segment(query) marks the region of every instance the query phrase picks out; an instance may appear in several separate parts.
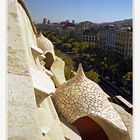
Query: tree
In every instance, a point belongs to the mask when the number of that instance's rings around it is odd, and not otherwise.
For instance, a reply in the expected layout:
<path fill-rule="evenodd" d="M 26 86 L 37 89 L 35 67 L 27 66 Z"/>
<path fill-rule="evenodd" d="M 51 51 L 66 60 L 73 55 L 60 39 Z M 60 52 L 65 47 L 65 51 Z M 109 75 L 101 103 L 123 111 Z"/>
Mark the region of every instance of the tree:
<path fill-rule="evenodd" d="M 100 64 L 102 71 L 102 76 L 104 76 L 104 72 L 106 68 L 107 69 L 108 68 L 107 59 L 105 56 L 103 59 L 104 60 L 100 62 Z"/>
<path fill-rule="evenodd" d="M 63 43 L 62 46 L 63 46 L 65 50 L 69 51 L 71 49 L 72 45 L 69 43 Z"/>
<path fill-rule="evenodd" d="M 52 36 L 48 37 L 52 42 L 56 44 L 60 44 L 60 39 L 57 37 L 53 35 L 50 35 Z"/>
<path fill-rule="evenodd" d="M 76 41 L 74 38 L 68 38 L 67 42 L 71 44 Z"/>
<path fill-rule="evenodd" d="M 93 70 L 89 70 L 91 71 L 86 72 L 86 76 L 91 80 L 97 83 L 100 81 L 99 78 L 99 74 Z"/>
<path fill-rule="evenodd" d="M 71 42 L 73 48 L 74 48 L 80 44 L 78 41 L 73 41 L 75 42 Z"/>
<path fill-rule="evenodd" d="M 118 68 L 119 73 L 122 77 L 125 73 L 129 72 L 132 72 L 132 58 L 128 58 L 128 59 L 120 61 Z"/>
<path fill-rule="evenodd" d="M 126 90 L 128 90 L 130 86 L 131 88 L 132 84 L 132 76 L 133 76 L 132 72 L 128 72 L 122 77 L 123 79 L 124 85 L 126 86 Z"/>
<path fill-rule="evenodd" d="M 118 64 L 113 64 L 115 65 L 111 65 L 110 64 L 109 69 L 112 73 L 112 77 L 111 79 L 113 82 L 115 73 L 117 70 L 117 68 Z"/>

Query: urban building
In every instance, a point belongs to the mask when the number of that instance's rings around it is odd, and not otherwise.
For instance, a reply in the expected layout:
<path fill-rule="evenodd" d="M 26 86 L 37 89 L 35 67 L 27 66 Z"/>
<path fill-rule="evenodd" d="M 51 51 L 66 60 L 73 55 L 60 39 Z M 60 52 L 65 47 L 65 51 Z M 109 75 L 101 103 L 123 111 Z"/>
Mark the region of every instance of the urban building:
<path fill-rule="evenodd" d="M 104 26 L 100 26 L 100 30 L 99 28 L 98 33 L 99 38 L 98 43 L 99 48 L 103 49 L 101 50 L 106 50 L 106 36 L 107 38 L 106 31 L 106 27 Z"/>
<path fill-rule="evenodd" d="M 72 37 L 84 42 L 95 42 L 98 46 L 98 47 L 107 52 L 109 51 L 113 51 L 120 56 L 125 59 L 129 57 L 132 57 L 132 28 L 127 26 L 119 28 L 117 27 L 113 24 L 95 24 L 89 21 L 80 22 L 79 24 L 75 24 L 75 21 L 69 22 L 69 20 L 64 21 L 59 23 L 50 23 L 50 21 L 46 18 L 43 19 L 43 24 L 41 28 L 46 29 L 46 30 L 51 32 L 55 32 L 63 36 Z"/>
<path fill-rule="evenodd" d="M 45 27 L 48 23 L 49 24 L 50 21 L 46 18 L 43 18 L 43 24 Z"/>
<path fill-rule="evenodd" d="M 114 51 L 115 50 L 115 46 L 116 34 L 116 30 L 114 26 L 115 25 L 109 25 L 108 27 L 107 25 L 106 34 L 106 44 L 105 51 Z"/>
<path fill-rule="evenodd" d="M 100 26 L 100 29 L 98 31 L 98 38 L 99 36 L 98 44 L 99 48 L 100 48 L 105 51 L 107 52 L 109 51 L 113 51 L 120 56 L 125 59 L 130 57 L 131 59 L 132 55 L 132 28 L 130 27 L 117 28 L 113 25 L 107 25 L 103 26 Z"/>
<path fill-rule="evenodd" d="M 71 23 L 66 23 L 63 27 L 63 29 L 74 30 L 75 30 L 75 24 Z"/>
<path fill-rule="evenodd" d="M 82 41 L 87 42 L 97 42 L 97 31 L 93 28 L 89 29 L 85 29 L 83 32 L 82 39 Z"/>
<path fill-rule="evenodd" d="M 75 24 L 75 20 L 72 20 L 72 23 Z"/>
<path fill-rule="evenodd" d="M 133 51 L 133 35 L 132 28 L 130 28 L 127 30 L 128 34 L 127 37 L 128 41 L 126 47 L 127 45 L 126 49 L 127 57 L 132 57 Z"/>
<path fill-rule="evenodd" d="M 51 23 L 47 25 L 46 28 L 46 29 L 50 31 L 54 31 L 54 32 L 62 30 L 62 25 L 59 23 Z"/>
<path fill-rule="evenodd" d="M 116 31 L 116 39 L 115 48 L 115 52 L 120 56 L 124 58 L 132 57 L 132 28 L 122 28 L 117 30 Z"/>
<path fill-rule="evenodd" d="M 69 20 L 66 20 L 67 23 L 69 23 Z"/>
<path fill-rule="evenodd" d="M 79 26 L 81 30 L 89 29 L 95 27 L 95 24 L 89 21 L 83 21 L 85 22 L 81 22 L 80 21 Z"/>

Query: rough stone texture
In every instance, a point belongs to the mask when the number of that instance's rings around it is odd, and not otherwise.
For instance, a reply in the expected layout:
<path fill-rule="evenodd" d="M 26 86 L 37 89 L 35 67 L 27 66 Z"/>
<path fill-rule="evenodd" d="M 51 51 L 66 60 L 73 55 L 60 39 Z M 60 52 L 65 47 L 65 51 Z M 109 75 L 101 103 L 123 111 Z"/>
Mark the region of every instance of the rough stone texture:
<path fill-rule="evenodd" d="M 29 65 L 29 63 L 35 67 L 36 67 L 35 62 L 40 62 L 37 60 L 34 61 L 30 47 L 34 44 L 35 46 L 36 44 L 36 39 L 27 16 L 22 8 L 15 0 L 13 5 L 13 1 L 9 1 L 9 12 L 13 11 L 14 13 L 9 13 L 8 32 L 8 40 L 8 72 L 13 74 L 9 74 L 8 79 L 9 84 L 8 85 L 8 91 L 9 89 L 8 96 L 8 137 L 10 140 L 15 139 L 13 140 L 18 139 L 18 140 L 23 139 L 37 140 L 41 139 L 42 135 L 41 134 L 41 130 L 39 130 L 37 112 L 37 108 L 35 99 L 35 95 L 34 93 L 32 80 L 30 76 Z"/>
<path fill-rule="evenodd" d="M 29 18 L 26 13 L 22 6 L 15 0 L 9 0 L 8 3 L 8 62 L 8 98 L 7 102 L 8 106 L 8 139 L 11 140 L 64 140 L 64 136 L 63 132 L 61 128 L 60 121 L 56 112 L 53 104 L 49 96 L 44 96 L 44 94 L 54 92 L 51 90 L 55 90 L 54 84 L 50 77 L 45 73 L 44 69 L 45 69 L 41 62 L 45 56 L 41 57 L 42 53 L 40 50 L 38 54 L 39 47 L 37 48 L 36 36 L 31 25 Z M 44 116 L 39 116 L 38 110 L 36 102 L 38 99 L 35 97 L 36 89 L 38 89 L 38 95 L 43 95 L 43 98 L 39 99 L 39 107 L 43 109 Z M 44 124 L 44 127 L 50 129 L 47 135 L 43 136 L 42 134 L 44 130 L 42 128 L 42 124 Z M 32 74 L 31 67 L 37 71 L 36 75 Z M 41 78 L 39 73 L 44 74 Z M 48 122 L 52 124 L 48 126 Z"/>
<path fill-rule="evenodd" d="M 28 60 L 28 64 L 32 65 L 34 67 L 40 69 L 40 66 L 41 68 L 39 61 L 40 63 L 38 56 L 37 58 L 33 56 L 33 54 L 31 50 L 31 47 L 34 46 L 32 45 L 37 46 L 36 39 L 36 37 L 34 33 L 29 19 L 21 5 L 18 4 L 18 9 L 19 23 L 21 30 L 21 32 L 23 40 L 23 44 L 22 44 L 24 47 L 26 54 L 26 56 Z"/>
<path fill-rule="evenodd" d="M 37 109 L 35 101 L 35 98 L 33 90 L 31 83 L 31 79 L 29 76 L 25 76 L 12 74 L 8 74 L 8 135 L 9 139 L 25 139 L 32 138 L 36 140 L 38 140 L 41 135 L 41 133 L 39 130 L 37 122 L 38 122 L 37 113 Z M 33 133 L 36 132 L 36 134 Z"/>
<path fill-rule="evenodd" d="M 56 59 L 52 65 L 51 68 L 52 73 L 54 74 L 53 79 L 54 82 L 56 86 L 57 87 L 64 83 L 65 81 L 66 83 L 65 75 L 64 74 L 65 62 L 61 59 L 58 57 L 56 57 Z"/>
<path fill-rule="evenodd" d="M 19 22 L 19 18 L 18 14 L 17 10 L 18 12 L 18 7 L 17 0 L 9 0 L 8 3 L 8 27 L 7 25 L 8 31 L 8 42 L 10 38 L 10 43 L 8 43 L 8 47 L 12 47 L 13 49 L 20 50 L 25 50 L 25 48 L 21 46 L 21 40 L 23 39 L 22 36 L 21 28 Z"/>
<path fill-rule="evenodd" d="M 8 140 L 30 140 L 28 139 L 33 140 L 38 140 L 42 138 L 40 137 L 39 137 L 41 133 L 38 132 L 36 128 L 37 127 L 29 126 L 28 127 L 22 126 L 17 127 L 15 126 L 9 126 L 9 130 L 11 131 L 8 131 Z"/>
<path fill-rule="evenodd" d="M 111 104 L 108 100 L 105 94 L 101 88 L 95 83 L 87 78 L 84 73 L 81 65 L 80 65 L 77 72 L 76 76 L 60 86 L 53 95 L 52 97 L 57 110 L 66 120 L 67 122 L 72 123 L 78 119 L 79 118 L 86 116 L 88 116 L 95 120 L 99 125 L 101 125 L 108 136 L 111 140 L 116 139 L 125 140 L 129 140 L 127 129 L 116 110 L 115 110 Z M 109 133 L 112 131 L 112 134 Z"/>
<path fill-rule="evenodd" d="M 9 0 L 8 3 L 8 57 L 8 68 L 8 98 L 7 102 L 8 106 L 8 139 L 11 140 L 38 140 L 42 138 L 41 132 L 38 126 L 38 122 L 37 109 L 34 91 L 31 76 L 30 77 L 29 64 L 30 60 L 27 52 L 31 52 L 32 51 L 28 49 L 27 45 L 27 41 L 30 42 L 34 42 L 35 36 L 27 39 L 26 41 L 27 33 L 25 30 L 25 22 L 21 22 L 27 18 L 28 19 L 22 7 L 18 3 L 16 0 Z M 27 29 L 32 35 L 32 29 L 31 27 L 27 25 Z M 21 14 L 23 11 L 23 15 Z M 35 63 L 34 61 L 31 62 Z"/>
<path fill-rule="evenodd" d="M 60 121 L 54 108 L 54 106 L 52 102 L 50 97 L 49 96 L 40 104 L 40 108 L 38 108 L 39 120 L 39 125 L 43 132 L 46 132 L 44 131 L 43 130 L 47 130 L 47 132 L 45 136 L 46 137 L 50 138 L 52 140 L 64 140 L 64 135 L 62 130 L 61 129 Z"/>
<path fill-rule="evenodd" d="M 27 61 L 25 57 L 23 56 L 25 56 L 25 52 L 20 50 L 12 49 L 12 47 L 9 47 L 8 50 L 8 72 L 10 73 L 22 75 L 29 75 L 29 71 L 28 66 L 25 62 Z"/>

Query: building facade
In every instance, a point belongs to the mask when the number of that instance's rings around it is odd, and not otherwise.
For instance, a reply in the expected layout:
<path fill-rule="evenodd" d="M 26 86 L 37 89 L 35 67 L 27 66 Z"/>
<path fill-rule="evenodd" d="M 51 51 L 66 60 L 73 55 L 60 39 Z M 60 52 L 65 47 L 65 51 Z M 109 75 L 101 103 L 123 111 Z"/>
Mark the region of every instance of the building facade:
<path fill-rule="evenodd" d="M 89 29 L 85 29 L 83 32 L 82 39 L 83 42 L 97 42 L 97 31 L 93 28 Z"/>
<path fill-rule="evenodd" d="M 81 22 L 80 21 L 79 26 L 81 29 L 82 30 L 89 29 L 95 27 L 95 24 L 89 21 L 83 21 L 85 22 Z"/>
<path fill-rule="evenodd" d="M 130 28 L 124 28 L 116 30 L 116 37 L 115 48 L 115 52 L 120 56 L 124 58 L 128 58 L 130 57 L 131 59 L 132 55 L 132 29 Z"/>
<path fill-rule="evenodd" d="M 43 18 L 43 24 L 45 27 L 48 23 L 49 25 L 49 20 L 47 18 Z"/>
<path fill-rule="evenodd" d="M 102 25 L 98 32 L 99 40 L 98 39 L 98 44 L 99 48 L 103 49 L 101 50 L 106 50 L 106 30 L 104 26 L 102 28 Z"/>
<path fill-rule="evenodd" d="M 133 46 L 132 39 L 133 37 L 132 28 L 128 27 L 116 29 L 116 27 L 112 26 L 107 26 L 109 25 L 105 26 L 104 26 L 99 29 L 98 33 L 99 39 L 98 43 L 99 47 L 100 48 L 105 51 L 107 51 L 105 52 L 111 51 L 115 52 L 119 56 L 125 59 L 130 58 L 132 57 L 133 49 L 132 44 Z"/>
<path fill-rule="evenodd" d="M 114 26 L 112 25 L 111 25 L 107 27 L 106 32 L 106 45 L 105 50 L 108 51 L 114 51 L 115 50 L 115 46 L 116 34 L 116 30 Z"/>

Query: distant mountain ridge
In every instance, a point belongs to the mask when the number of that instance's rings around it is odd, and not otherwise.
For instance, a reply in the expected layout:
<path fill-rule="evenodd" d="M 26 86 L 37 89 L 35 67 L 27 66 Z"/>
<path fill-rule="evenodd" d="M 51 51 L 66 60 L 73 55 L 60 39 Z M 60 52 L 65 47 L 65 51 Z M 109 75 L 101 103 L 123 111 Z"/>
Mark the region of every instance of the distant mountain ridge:
<path fill-rule="evenodd" d="M 98 23 L 89 21 L 83 21 L 79 23 L 80 25 L 83 24 L 90 24 L 95 26 L 98 25 L 114 25 L 116 27 L 128 27 L 132 26 L 133 22 L 133 19 L 123 19 L 125 20 L 121 20 L 109 22 Z"/>
<path fill-rule="evenodd" d="M 132 19 L 123 19 L 125 20 L 121 20 L 110 22 L 106 22 L 103 24 L 107 23 L 105 24 L 115 24 L 128 23 L 132 23 Z"/>

